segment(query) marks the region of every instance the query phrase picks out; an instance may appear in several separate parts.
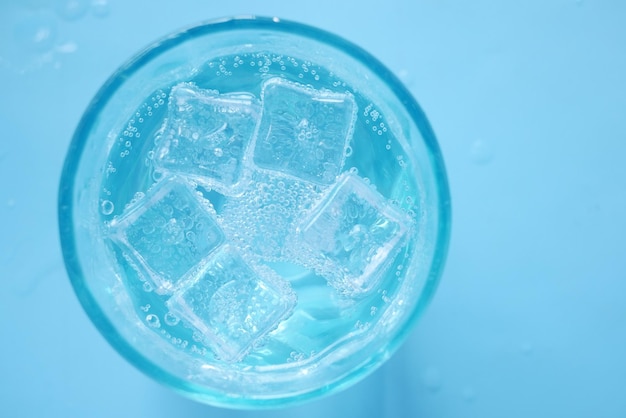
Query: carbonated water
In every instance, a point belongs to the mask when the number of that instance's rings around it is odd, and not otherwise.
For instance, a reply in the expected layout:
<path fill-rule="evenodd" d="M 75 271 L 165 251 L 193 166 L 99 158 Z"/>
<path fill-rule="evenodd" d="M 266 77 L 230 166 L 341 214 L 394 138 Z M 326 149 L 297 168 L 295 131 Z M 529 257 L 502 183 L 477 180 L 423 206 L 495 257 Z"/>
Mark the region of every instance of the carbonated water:
<path fill-rule="evenodd" d="M 395 136 L 402 129 L 390 129 L 385 115 L 366 97 L 331 72 L 311 62 L 268 52 L 224 56 L 200 65 L 192 78 L 155 90 L 129 118 L 111 150 L 100 197 L 102 231 L 124 288 L 132 299 L 137 317 L 162 337 L 163 344 L 175 344 L 183 358 L 197 358 L 236 370 L 257 366 L 280 368 L 312 365 L 365 335 L 385 332 L 384 314 L 411 264 L 419 226 L 420 196 L 403 138 Z"/>

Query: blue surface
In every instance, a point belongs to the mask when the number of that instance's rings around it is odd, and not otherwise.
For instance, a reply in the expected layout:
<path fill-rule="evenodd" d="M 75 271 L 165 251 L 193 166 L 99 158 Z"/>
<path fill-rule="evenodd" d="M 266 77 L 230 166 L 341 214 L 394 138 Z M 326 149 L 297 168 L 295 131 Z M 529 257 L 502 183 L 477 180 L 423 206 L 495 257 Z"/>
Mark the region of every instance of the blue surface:
<path fill-rule="evenodd" d="M 1 416 L 134 417 L 198 416 L 225 417 L 474 417 L 626 417 L 626 261 L 623 237 L 626 230 L 626 126 L 623 122 L 626 105 L 626 3 L 616 1 L 438 2 L 429 1 L 345 2 L 321 0 L 306 3 L 235 1 L 224 2 L 186 1 L 173 2 L 98 0 L 96 8 L 87 0 L 74 0 L 79 7 L 63 7 L 68 1 L 18 0 L 0 3 L 0 77 L 3 91 L 0 106 L 0 276 L 4 284 L 4 300 L 0 306 L 0 330 L 4 338 L 0 353 Z M 224 411 L 189 401 L 145 378 L 110 348 L 80 308 L 63 268 L 57 234 L 56 195 L 61 166 L 74 129 L 87 104 L 110 73 L 135 52 L 165 34 L 203 19 L 243 13 L 280 16 L 336 32 L 377 56 L 404 80 L 425 110 L 438 137 L 447 164 L 454 209 L 453 235 L 446 271 L 433 302 L 407 342 L 388 363 L 364 381 L 340 394 L 292 409 L 261 412 Z"/>

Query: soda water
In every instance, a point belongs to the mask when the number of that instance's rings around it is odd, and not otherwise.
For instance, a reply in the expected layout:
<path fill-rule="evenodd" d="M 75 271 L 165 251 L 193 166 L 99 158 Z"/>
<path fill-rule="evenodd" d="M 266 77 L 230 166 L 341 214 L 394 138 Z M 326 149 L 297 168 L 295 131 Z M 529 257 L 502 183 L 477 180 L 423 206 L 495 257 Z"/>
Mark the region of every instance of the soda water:
<path fill-rule="evenodd" d="M 101 221 L 107 246 L 138 317 L 164 341 L 188 355 L 208 359 L 231 369 L 265 365 L 280 370 L 288 367 L 309 367 L 368 333 L 384 333 L 383 315 L 404 277 L 419 226 L 420 200 L 415 181 L 405 169 L 410 162 L 400 139 L 393 134 L 383 113 L 345 80 L 313 62 L 269 52 L 223 56 L 201 65 L 190 80 L 153 91 L 129 118 L 110 153 L 100 195 Z"/>

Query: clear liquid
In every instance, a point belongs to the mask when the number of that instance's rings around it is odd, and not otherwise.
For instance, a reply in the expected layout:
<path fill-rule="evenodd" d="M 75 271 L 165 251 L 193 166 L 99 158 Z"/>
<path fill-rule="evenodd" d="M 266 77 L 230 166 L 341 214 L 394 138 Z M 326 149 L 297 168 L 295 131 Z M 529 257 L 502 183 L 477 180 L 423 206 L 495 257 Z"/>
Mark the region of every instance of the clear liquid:
<path fill-rule="evenodd" d="M 297 297 L 297 302 L 291 314 L 252 348 L 246 356 L 236 362 L 224 363 L 217 359 L 201 334 L 168 310 L 166 303 L 170 296 L 159 294 L 149 280 L 141 276 L 125 252 L 112 243 L 109 247 L 127 292 L 134 304 L 136 314 L 147 326 L 162 336 L 165 344 L 173 344 L 186 355 L 207 362 L 217 362 L 223 367 L 242 369 L 251 367 L 271 368 L 298 367 L 306 363 L 312 364 L 333 353 L 349 342 L 361 339 L 370 341 L 372 336 L 384 333 L 390 301 L 398 296 L 398 290 L 410 265 L 416 262 L 414 250 L 418 244 L 415 231 L 419 226 L 420 203 L 422 199 L 409 155 L 402 145 L 407 143 L 405 139 L 396 137 L 375 104 L 328 71 L 308 61 L 265 53 L 228 56 L 211 61 L 199 68 L 194 79 L 187 80 L 202 89 L 218 90 L 220 94 L 247 92 L 259 98 L 264 80 L 278 76 L 295 83 L 338 92 L 351 92 L 356 103 L 357 116 L 342 172 L 351 172 L 373 186 L 385 201 L 412 220 L 412 228 L 400 249 L 389 256 L 391 260 L 381 272 L 375 289 L 356 298 L 331 286 L 321 270 L 309 264 L 290 261 L 287 257 L 261 257 L 254 262 L 270 268 L 290 284 Z M 166 175 L 155 166 L 155 143 L 167 114 L 171 85 L 154 92 L 128 119 L 128 123 L 111 149 L 100 198 L 101 217 L 104 232 L 110 222 L 123 216 L 126 208 L 143 199 L 150 189 Z M 197 184 L 197 189 L 212 205 L 217 215 L 222 221 L 232 198 Z M 318 196 L 324 196 L 331 186 L 315 187 Z M 243 185 L 244 189 L 254 187 L 254 178 Z M 230 244 L 236 248 L 243 245 L 241 241 L 231 240 Z"/>

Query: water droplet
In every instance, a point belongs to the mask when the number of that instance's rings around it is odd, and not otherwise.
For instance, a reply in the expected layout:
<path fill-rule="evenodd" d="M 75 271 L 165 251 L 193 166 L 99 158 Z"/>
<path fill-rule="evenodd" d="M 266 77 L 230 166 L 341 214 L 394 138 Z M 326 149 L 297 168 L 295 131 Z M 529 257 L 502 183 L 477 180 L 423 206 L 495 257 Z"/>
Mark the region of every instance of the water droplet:
<path fill-rule="evenodd" d="M 107 200 L 103 200 L 101 204 L 101 210 L 104 215 L 110 215 L 114 210 L 114 205 L 111 201 Z"/>
<path fill-rule="evenodd" d="M 65 20 L 71 21 L 79 19 L 84 16 L 88 9 L 89 9 L 89 5 L 86 0 L 57 0 L 55 6 L 55 10 L 60 17 Z"/>
<path fill-rule="evenodd" d="M 422 376 L 422 381 L 424 385 L 429 391 L 433 392 L 438 392 L 441 388 L 442 384 L 442 380 L 441 375 L 438 369 L 434 367 L 428 367 L 424 372 Z"/>
<path fill-rule="evenodd" d="M 92 12 L 94 16 L 101 18 L 103 18 L 109 15 L 110 11 L 109 5 L 107 0 L 93 0 L 92 3 Z"/>
<path fill-rule="evenodd" d="M 533 351 L 533 347 L 531 343 L 527 342 L 526 342 L 521 345 L 521 353 L 527 356 L 531 355 Z"/>
<path fill-rule="evenodd" d="M 165 323 L 170 326 L 174 326 L 178 324 L 179 320 L 180 319 L 173 314 L 174 313 L 169 312 L 165 314 L 164 319 Z"/>
<path fill-rule="evenodd" d="M 413 86 L 415 80 L 414 76 L 412 72 L 405 68 L 401 68 L 397 73 L 398 76 L 403 83 L 409 88 Z"/>
<path fill-rule="evenodd" d="M 36 52 L 45 52 L 50 50 L 54 45 L 57 34 L 57 26 L 55 20 L 50 16 L 44 13 L 36 13 L 26 17 L 17 24 L 14 29 L 14 35 L 18 44 L 27 51 Z"/>
<path fill-rule="evenodd" d="M 484 165 L 488 163 L 492 160 L 493 156 L 493 152 L 489 144 L 481 140 L 476 140 L 472 145 L 470 151 L 470 157 L 474 163 L 480 165 Z"/>
<path fill-rule="evenodd" d="M 75 53 L 78 48 L 77 44 L 72 41 L 70 41 L 63 44 L 55 46 L 55 50 L 60 53 L 66 54 Z"/>
<path fill-rule="evenodd" d="M 155 328 L 159 328 L 161 324 L 159 319 L 156 315 L 152 314 L 150 314 L 146 316 L 146 320 L 149 326 Z"/>
<path fill-rule="evenodd" d="M 467 386 L 464 390 L 463 388 L 462 395 L 463 399 L 468 403 L 470 403 L 474 402 L 476 398 L 476 394 L 475 390 L 471 387 Z"/>

